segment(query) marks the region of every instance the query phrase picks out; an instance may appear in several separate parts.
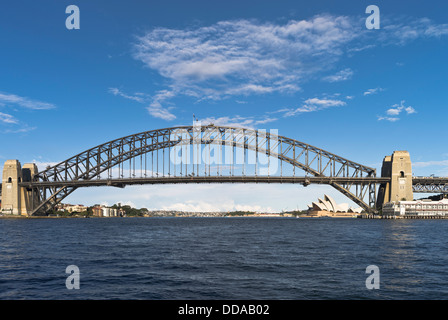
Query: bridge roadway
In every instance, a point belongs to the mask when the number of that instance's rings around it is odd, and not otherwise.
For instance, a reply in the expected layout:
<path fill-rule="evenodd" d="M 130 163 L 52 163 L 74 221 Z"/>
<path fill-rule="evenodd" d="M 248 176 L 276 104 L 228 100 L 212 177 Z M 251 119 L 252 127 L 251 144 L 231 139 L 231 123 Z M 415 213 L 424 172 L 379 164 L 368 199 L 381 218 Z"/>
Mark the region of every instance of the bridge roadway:
<path fill-rule="evenodd" d="M 333 182 L 340 184 L 361 184 L 376 183 L 376 184 L 389 182 L 391 178 L 383 177 L 303 177 L 293 177 L 285 176 L 281 177 L 271 176 L 191 176 L 182 177 L 166 176 L 164 177 L 136 178 L 108 179 L 78 180 L 72 181 L 59 181 L 21 182 L 20 186 L 29 188 L 36 187 L 48 187 L 67 186 L 78 187 L 101 186 L 111 186 L 123 188 L 127 185 L 162 184 L 206 183 L 282 183 L 301 184 L 306 186 L 310 184 L 330 184 Z M 440 177 L 413 177 L 413 191 L 417 193 L 448 193 L 448 177 L 438 178 Z M 0 182 L 0 196 L 2 189 L 2 185 Z"/>
<path fill-rule="evenodd" d="M 329 184 L 333 183 L 344 184 L 355 184 L 384 183 L 390 181 L 390 178 L 372 177 L 317 177 L 313 176 L 309 177 L 283 176 L 185 176 L 181 177 L 175 176 L 166 177 L 132 178 L 110 179 L 76 180 L 77 181 L 57 181 L 21 182 L 20 186 L 29 188 L 36 187 L 60 187 L 64 186 L 69 187 L 109 186 L 122 187 L 129 185 L 156 184 L 174 184 L 197 183 L 286 183 L 307 185 L 312 184 Z"/>

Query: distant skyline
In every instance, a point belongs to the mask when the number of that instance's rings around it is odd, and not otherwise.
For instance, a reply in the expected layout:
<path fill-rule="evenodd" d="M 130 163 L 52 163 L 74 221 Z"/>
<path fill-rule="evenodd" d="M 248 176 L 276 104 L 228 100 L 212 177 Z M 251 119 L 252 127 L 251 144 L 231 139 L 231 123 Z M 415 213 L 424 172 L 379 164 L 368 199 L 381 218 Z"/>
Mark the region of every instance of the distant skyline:
<path fill-rule="evenodd" d="M 22 163 L 35 162 L 41 170 L 94 146 L 129 134 L 161 128 L 192 124 L 193 114 L 204 124 L 228 125 L 270 130 L 277 129 L 279 134 L 313 145 L 380 171 L 383 158 L 396 150 L 409 150 L 415 175 L 448 176 L 448 152 L 443 145 L 447 114 L 448 3 L 444 1 L 321 1 L 313 3 L 306 1 L 155 1 L 64 1 L 39 0 L 4 3 L 0 11 L 0 137 L 1 141 L 0 162 L 16 158 Z M 275 211 L 303 209 L 318 197 L 328 194 L 339 203 L 355 204 L 329 186 L 269 185 L 204 185 L 133 186 L 124 188 L 90 188 L 77 190 L 63 202 L 89 205 L 121 203 L 151 209 L 198 211 L 234 210 Z M 367 18 L 366 7 L 373 4 L 380 9 L 380 29 L 367 30 L 365 23 Z M 74 4 L 80 9 L 80 29 L 68 30 L 66 7 Z"/>

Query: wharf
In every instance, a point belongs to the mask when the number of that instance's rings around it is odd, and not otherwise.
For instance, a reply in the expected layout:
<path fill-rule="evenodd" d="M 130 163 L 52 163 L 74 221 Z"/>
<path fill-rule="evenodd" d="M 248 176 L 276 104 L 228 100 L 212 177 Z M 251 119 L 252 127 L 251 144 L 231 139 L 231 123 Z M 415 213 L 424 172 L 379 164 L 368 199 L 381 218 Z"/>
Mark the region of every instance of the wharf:
<path fill-rule="evenodd" d="M 448 219 L 448 214 L 447 216 L 437 215 L 428 216 L 418 215 L 405 215 L 401 216 L 395 215 L 378 215 L 366 214 L 368 215 L 363 215 L 359 216 L 360 218 L 365 219 L 432 219 Z"/>

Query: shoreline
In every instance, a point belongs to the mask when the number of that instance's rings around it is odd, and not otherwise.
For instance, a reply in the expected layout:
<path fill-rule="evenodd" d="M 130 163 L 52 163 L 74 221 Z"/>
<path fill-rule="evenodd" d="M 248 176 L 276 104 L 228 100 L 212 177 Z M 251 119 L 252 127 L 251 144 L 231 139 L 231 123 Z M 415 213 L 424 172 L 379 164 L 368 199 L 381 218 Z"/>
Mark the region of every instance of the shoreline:
<path fill-rule="evenodd" d="M 407 220 L 411 219 L 416 220 L 443 220 L 448 219 L 448 216 L 375 216 L 369 215 L 347 216 L 314 216 L 310 215 L 294 216 L 271 215 L 248 215 L 234 216 L 230 215 L 216 216 L 198 216 L 194 215 L 176 216 L 138 216 L 116 217 L 103 217 L 91 216 L 87 217 L 79 216 L 36 216 L 6 215 L 0 216 L 0 220 L 3 219 L 7 220 L 10 219 L 87 219 L 99 219 L 122 218 L 275 218 L 309 219 L 347 219 L 382 220 Z"/>
<path fill-rule="evenodd" d="M 0 216 L 0 219 L 62 219 L 84 219 L 89 218 L 99 219 L 122 218 L 291 218 L 295 219 L 302 218 L 312 218 L 316 219 L 329 218 L 351 218 L 353 219 L 361 217 L 351 216 L 310 216 L 306 215 L 298 216 L 291 216 L 275 215 L 269 214 L 271 215 L 245 215 L 237 216 L 233 215 L 211 216 L 198 216 L 194 215 L 176 216 L 138 216 L 116 217 L 103 217 L 91 216 L 87 217 L 81 216 L 30 216 L 14 215 Z"/>

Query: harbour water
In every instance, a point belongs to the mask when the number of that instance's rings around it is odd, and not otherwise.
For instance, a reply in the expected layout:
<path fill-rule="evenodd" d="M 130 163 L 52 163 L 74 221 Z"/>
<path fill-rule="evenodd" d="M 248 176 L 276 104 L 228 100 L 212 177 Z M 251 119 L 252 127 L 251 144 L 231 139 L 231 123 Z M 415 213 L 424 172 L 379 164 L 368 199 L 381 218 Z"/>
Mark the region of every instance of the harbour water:
<path fill-rule="evenodd" d="M 259 299 L 284 300 L 315 299 L 448 299 L 448 220 L 398 220 L 335 218 L 239 218 L 140 218 L 0 219 L 0 299 L 149 299 L 153 300 L 178 299 Z M 80 288 L 71 290 L 66 287 L 68 265 L 76 265 L 80 272 Z M 379 268 L 379 289 L 368 289 L 366 268 L 373 264 Z"/>

